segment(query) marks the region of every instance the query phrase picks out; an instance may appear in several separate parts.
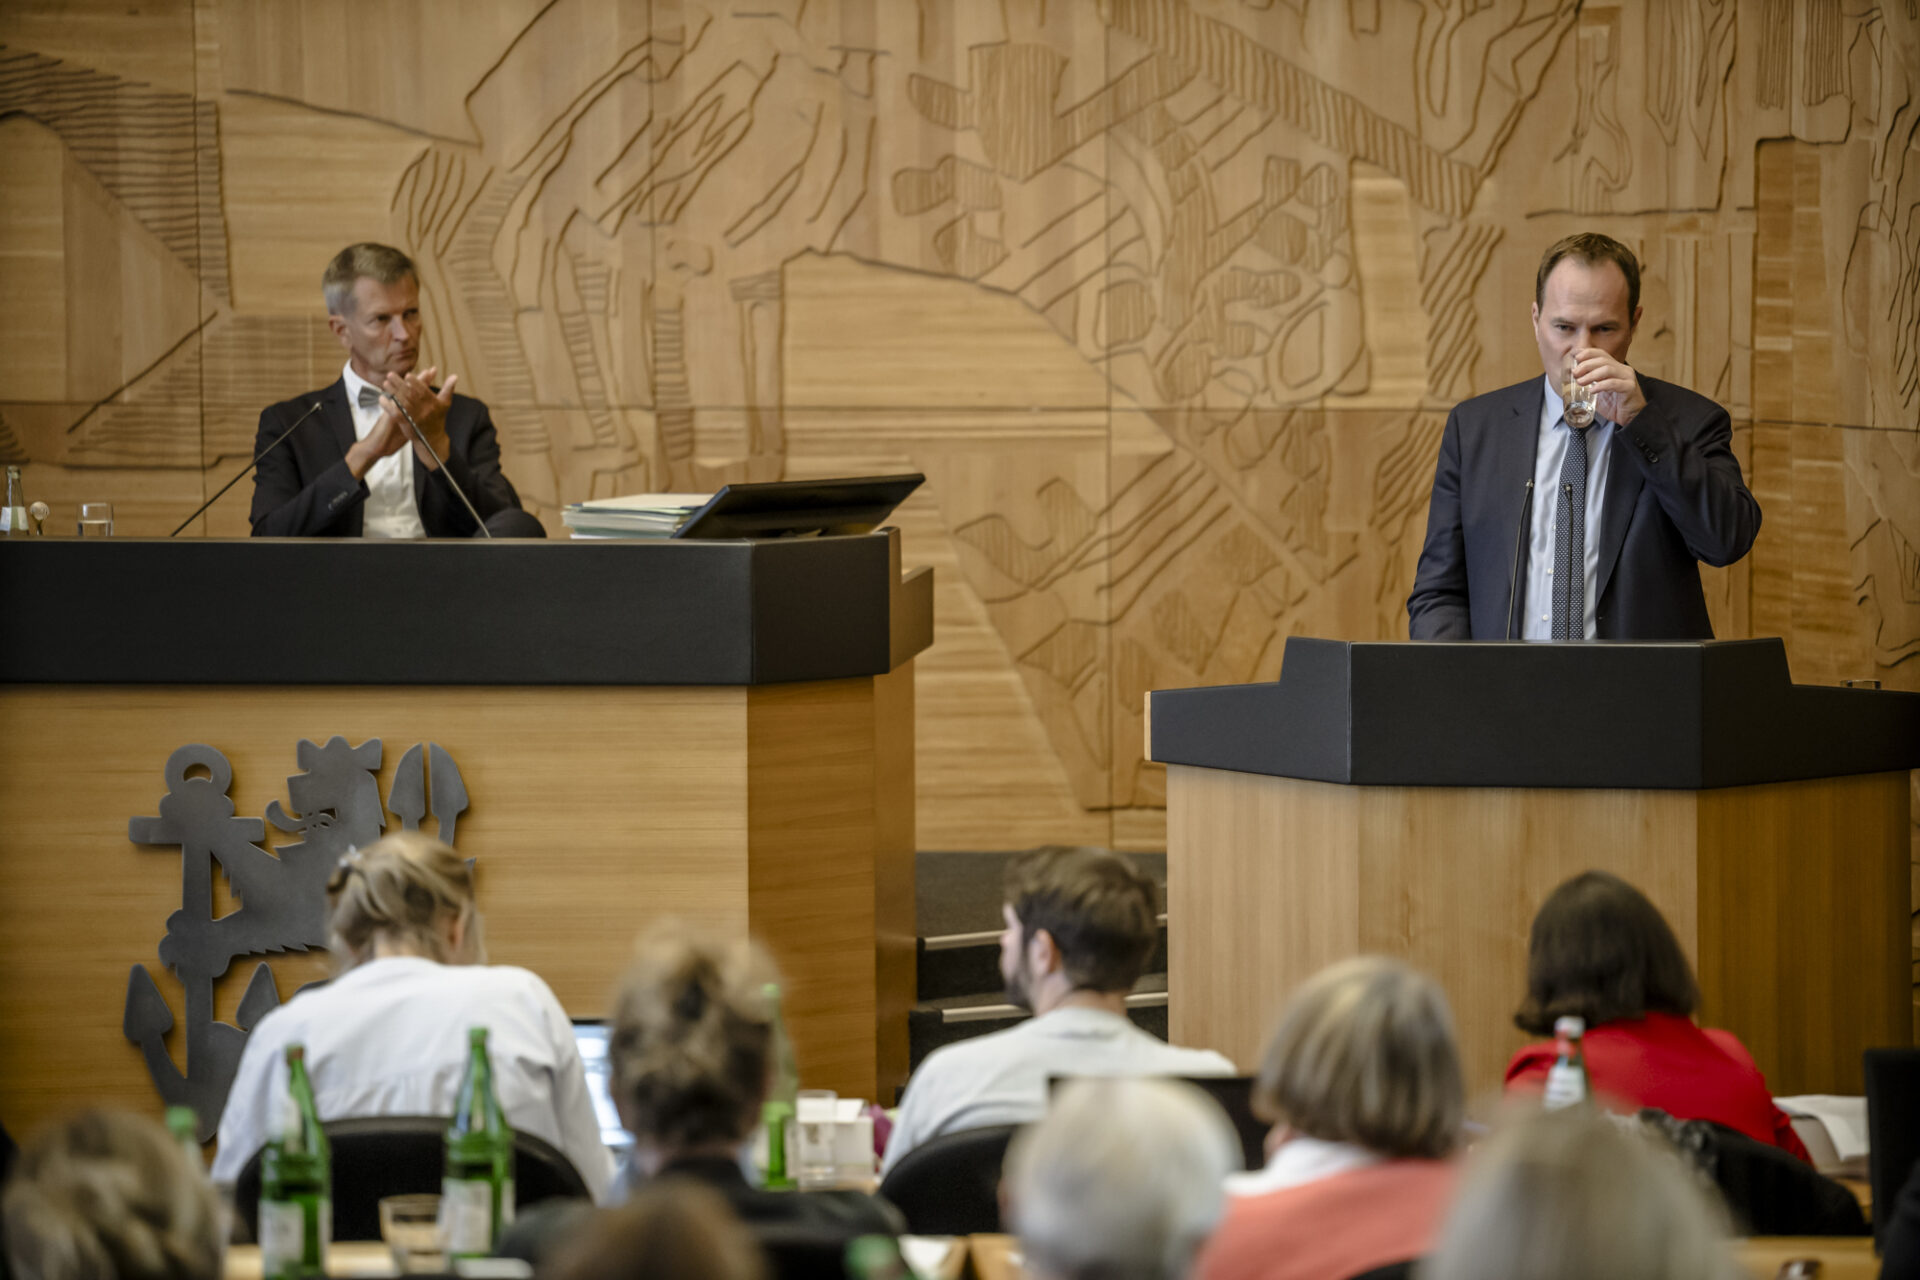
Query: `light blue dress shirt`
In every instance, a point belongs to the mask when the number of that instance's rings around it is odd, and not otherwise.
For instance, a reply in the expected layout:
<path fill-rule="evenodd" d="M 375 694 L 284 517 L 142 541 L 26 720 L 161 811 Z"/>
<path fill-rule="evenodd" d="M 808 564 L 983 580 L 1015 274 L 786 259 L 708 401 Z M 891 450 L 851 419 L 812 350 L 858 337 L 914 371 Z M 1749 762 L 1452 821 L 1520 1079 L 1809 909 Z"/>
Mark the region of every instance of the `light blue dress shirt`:
<path fill-rule="evenodd" d="M 1551 380 L 1543 377 L 1545 394 L 1538 434 L 1524 614 L 1521 635 L 1525 640 L 1551 640 L 1556 521 L 1561 495 L 1559 482 L 1572 430 L 1565 421 L 1563 400 Z M 1610 445 L 1614 424 L 1598 416 L 1586 430 L 1588 453 L 1585 526 L 1584 571 L 1585 577 L 1583 639 L 1596 638 L 1596 585 L 1601 516 L 1608 477 Z"/>

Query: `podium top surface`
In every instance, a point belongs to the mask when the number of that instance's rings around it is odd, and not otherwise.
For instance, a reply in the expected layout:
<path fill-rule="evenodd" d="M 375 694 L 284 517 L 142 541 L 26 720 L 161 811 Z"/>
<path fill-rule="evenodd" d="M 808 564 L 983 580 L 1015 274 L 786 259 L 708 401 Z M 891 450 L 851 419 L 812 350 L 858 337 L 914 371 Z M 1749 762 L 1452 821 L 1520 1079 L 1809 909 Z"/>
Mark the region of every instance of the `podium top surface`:
<path fill-rule="evenodd" d="M 877 675 L 892 670 L 932 641 L 931 571 L 900 577 L 897 533 L 885 530 L 861 536 L 739 541 L 387 541 L 359 539 L 0 539 L 0 683 L 557 685 L 753 685 Z"/>
<path fill-rule="evenodd" d="M 1355 643 L 1291 637 L 1275 683 L 1156 691 L 1150 694 L 1150 758 L 1165 763 L 1358 785 L 1700 789 L 1920 768 L 1920 694 L 1792 684 L 1781 639 L 1686 643 Z"/>

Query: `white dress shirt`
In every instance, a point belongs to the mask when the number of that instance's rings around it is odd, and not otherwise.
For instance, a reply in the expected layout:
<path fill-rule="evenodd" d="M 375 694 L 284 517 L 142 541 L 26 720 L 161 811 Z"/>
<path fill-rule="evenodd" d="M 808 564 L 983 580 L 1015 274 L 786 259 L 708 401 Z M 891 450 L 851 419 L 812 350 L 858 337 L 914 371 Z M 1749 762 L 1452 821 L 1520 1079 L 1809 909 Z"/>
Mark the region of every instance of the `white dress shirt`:
<path fill-rule="evenodd" d="M 452 1115 L 468 1060 L 470 1027 L 486 1025 L 495 1094 L 511 1127 L 545 1139 L 569 1157 L 596 1200 L 604 1199 L 613 1180 L 614 1162 L 601 1137 L 570 1020 L 545 982 L 526 969 L 508 966 L 444 965 L 423 957 L 398 956 L 364 962 L 324 986 L 302 992 L 262 1017 L 248 1038 L 220 1123 L 212 1179 L 230 1184 L 269 1135 L 270 1121 L 286 1087 L 285 1047 L 300 1042 L 322 1121 L 385 1115 Z"/>
<path fill-rule="evenodd" d="M 420 539 L 426 536 L 415 498 L 413 475 L 413 448 L 409 445 L 372 464 L 364 478 L 370 492 L 363 504 L 363 537 L 401 539 Z M 359 402 L 361 388 L 374 386 L 357 375 L 349 361 L 343 371 L 343 381 L 358 440 L 365 440 L 381 417 L 382 407 L 363 408 Z"/>
<path fill-rule="evenodd" d="M 1545 396 L 1538 433 L 1522 639 L 1551 641 L 1556 523 L 1561 498 L 1560 479 L 1572 429 L 1565 420 L 1563 397 L 1545 375 Z M 1597 416 L 1585 431 L 1588 455 L 1584 560 L 1585 577 L 1583 639 L 1595 639 L 1597 610 L 1596 592 L 1601 514 L 1608 473 L 1610 444 L 1615 425 Z"/>
<path fill-rule="evenodd" d="M 1027 1123 L 1041 1118 L 1047 1110 L 1050 1076 L 1230 1076 L 1237 1073 L 1232 1062 L 1216 1052 L 1172 1046 L 1135 1026 L 1128 1018 L 1102 1010 L 1065 1006 L 1004 1030 L 943 1047 L 928 1056 L 910 1080 L 887 1146 L 882 1172 L 890 1170 L 906 1152 L 944 1133 L 995 1125 Z"/>
<path fill-rule="evenodd" d="M 1357 1144 L 1329 1141 L 1296 1134 L 1280 1146 L 1260 1170 L 1229 1174 L 1224 1185 L 1229 1195 L 1256 1196 L 1303 1185 L 1382 1162 L 1386 1158 Z"/>

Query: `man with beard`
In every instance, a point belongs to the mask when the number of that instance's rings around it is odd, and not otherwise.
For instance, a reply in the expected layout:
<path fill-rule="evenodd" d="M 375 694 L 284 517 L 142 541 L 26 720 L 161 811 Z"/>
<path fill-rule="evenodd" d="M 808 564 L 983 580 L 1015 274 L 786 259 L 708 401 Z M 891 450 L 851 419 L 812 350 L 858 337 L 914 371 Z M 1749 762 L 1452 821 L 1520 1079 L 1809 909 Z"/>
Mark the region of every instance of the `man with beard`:
<path fill-rule="evenodd" d="M 1038 1120 L 1047 1110 L 1049 1079 L 1055 1076 L 1223 1076 L 1236 1074 L 1232 1062 L 1216 1052 L 1170 1046 L 1132 1024 L 1124 1003 L 1151 958 L 1158 937 L 1155 884 L 1118 855 L 1094 849 L 1047 847 L 1014 858 L 1007 867 L 1000 965 L 1009 1000 L 1035 1016 L 1005 1030 L 944 1047 L 928 1056 L 909 1083 L 885 1155 L 883 1175 L 911 1149 L 947 1132 Z"/>

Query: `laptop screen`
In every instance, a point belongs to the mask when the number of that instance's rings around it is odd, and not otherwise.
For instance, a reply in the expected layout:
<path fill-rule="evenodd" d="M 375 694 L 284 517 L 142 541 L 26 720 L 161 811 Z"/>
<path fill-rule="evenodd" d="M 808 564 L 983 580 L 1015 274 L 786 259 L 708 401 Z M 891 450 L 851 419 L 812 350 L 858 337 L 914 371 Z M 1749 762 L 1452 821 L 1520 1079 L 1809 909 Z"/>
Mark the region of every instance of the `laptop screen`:
<path fill-rule="evenodd" d="M 582 1061 L 589 1092 L 601 1130 L 602 1140 L 612 1150 L 619 1152 L 631 1145 L 632 1139 L 622 1126 L 611 1096 L 611 1066 L 609 1056 L 609 1030 L 601 1019 L 573 1019 L 573 1026 L 576 1042 Z"/>

